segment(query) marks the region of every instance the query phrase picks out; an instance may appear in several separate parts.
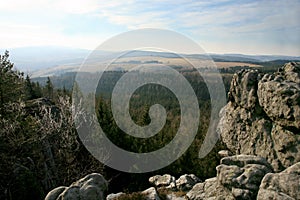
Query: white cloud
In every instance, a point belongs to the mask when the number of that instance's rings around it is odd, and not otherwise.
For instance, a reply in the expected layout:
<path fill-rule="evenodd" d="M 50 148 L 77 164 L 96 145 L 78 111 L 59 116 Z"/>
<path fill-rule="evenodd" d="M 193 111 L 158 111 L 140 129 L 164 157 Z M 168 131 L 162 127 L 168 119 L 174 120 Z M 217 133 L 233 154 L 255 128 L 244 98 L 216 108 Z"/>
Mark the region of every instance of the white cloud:
<path fill-rule="evenodd" d="M 92 48 L 95 44 L 93 40 L 98 41 L 99 39 L 89 35 L 85 35 L 81 37 L 69 35 L 63 31 L 68 25 L 68 21 L 62 20 L 74 15 L 81 16 L 97 16 L 101 24 L 103 20 L 108 26 L 117 27 L 123 27 L 114 31 L 104 30 L 98 34 L 104 38 L 109 37 L 109 34 L 116 34 L 121 30 L 128 30 L 140 28 L 165 28 L 175 30 L 188 35 L 198 41 L 204 41 L 207 48 L 212 51 L 221 51 L 221 48 L 228 50 L 243 50 L 241 45 L 248 45 L 250 50 L 263 49 L 268 52 L 272 52 L 272 47 L 275 53 L 274 47 L 292 51 L 300 54 L 300 27 L 299 23 L 300 15 L 300 1 L 296 0 L 278 1 L 280 0 L 268 1 L 243 1 L 221 0 L 180 0 L 176 1 L 172 0 L 157 0 L 147 1 L 129 0 L 125 1 L 115 0 L 106 1 L 92 0 L 45 0 L 41 1 L 31 0 L 13 0 L 0 2 L 0 42 L 1 46 L 21 46 L 33 44 L 44 44 L 49 43 L 69 45 L 75 44 Z M 8 14 L 13 20 L 8 22 L 1 18 L 1 13 Z M 28 17 L 29 19 L 28 23 L 24 24 L 24 20 Z M 15 17 L 20 15 L 19 19 Z"/>
<path fill-rule="evenodd" d="M 11 0 L 9 1 L 4 1 L 0 3 L 0 11 L 11 12 L 28 12 L 26 13 L 33 12 L 38 11 L 38 12 L 42 11 L 44 13 L 49 13 L 60 12 L 63 14 L 69 13 L 74 14 L 83 14 L 92 12 L 96 10 L 102 6 L 98 0 L 83 0 L 85 1 L 79 0 L 45 0 L 41 1 L 31 0 L 21 0 L 23 1 L 15 0 Z"/>
<path fill-rule="evenodd" d="M 0 38 L 5 38 L 5 40 L 1 40 L 1 48 L 8 48 L 6 49 L 13 48 L 23 46 L 38 46 L 47 45 L 62 46 L 88 48 L 96 48 L 96 45 L 99 44 L 109 37 L 106 34 L 101 37 L 84 37 L 64 35 L 46 26 L 20 25 L 4 24 L 0 24 L 1 28 L 5 29 L 7 31 L 0 31 Z"/>

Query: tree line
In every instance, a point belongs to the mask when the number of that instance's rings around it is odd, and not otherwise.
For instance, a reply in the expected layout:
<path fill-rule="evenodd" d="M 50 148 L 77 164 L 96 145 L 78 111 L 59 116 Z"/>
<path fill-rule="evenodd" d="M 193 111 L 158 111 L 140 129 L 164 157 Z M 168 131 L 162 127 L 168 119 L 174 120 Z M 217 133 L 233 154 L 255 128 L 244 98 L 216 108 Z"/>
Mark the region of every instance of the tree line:
<path fill-rule="evenodd" d="M 202 78 L 193 71 L 189 72 L 182 72 L 191 84 L 198 98 L 201 116 L 197 135 L 191 147 L 176 161 L 165 168 L 154 172 L 143 174 L 134 174 L 124 173 L 111 169 L 97 161 L 83 146 L 77 134 L 72 113 L 72 106 L 71 91 L 77 84 L 70 86 L 69 81 L 75 80 L 71 75 L 68 80 L 61 81 L 60 87 L 56 87 L 53 79 L 47 78 L 43 84 L 32 80 L 29 76 L 16 70 L 13 64 L 9 59 L 9 52 L 5 52 L 0 58 L 0 157 L 1 161 L 0 168 L 0 199 L 43 199 L 48 191 L 61 185 L 67 185 L 89 173 L 94 172 L 102 173 L 110 183 L 110 192 L 134 191 L 148 187 L 148 179 L 151 175 L 168 173 L 177 176 L 187 173 L 193 173 L 203 179 L 215 176 L 215 166 L 219 163 L 218 150 L 225 147 L 219 142 L 210 154 L 202 160 L 198 158 L 199 149 L 204 139 L 210 119 L 211 106 L 209 93 Z M 154 84 L 150 84 L 140 88 L 135 92 L 130 102 L 130 113 L 134 122 L 140 126 L 144 126 L 150 123 L 149 108 L 156 103 L 163 105 L 167 111 L 167 120 L 164 128 L 156 135 L 148 139 L 138 139 L 130 136 L 120 130 L 116 124 L 112 115 L 110 100 L 112 90 L 115 84 L 125 72 L 107 72 L 99 84 L 96 95 L 96 111 L 98 121 L 110 140 L 123 149 L 139 153 L 148 152 L 161 148 L 173 139 L 180 124 L 180 107 L 175 96 L 165 88 Z M 222 78 L 228 91 L 231 77 L 227 75 Z M 92 75 L 87 73 L 87 77 Z"/>

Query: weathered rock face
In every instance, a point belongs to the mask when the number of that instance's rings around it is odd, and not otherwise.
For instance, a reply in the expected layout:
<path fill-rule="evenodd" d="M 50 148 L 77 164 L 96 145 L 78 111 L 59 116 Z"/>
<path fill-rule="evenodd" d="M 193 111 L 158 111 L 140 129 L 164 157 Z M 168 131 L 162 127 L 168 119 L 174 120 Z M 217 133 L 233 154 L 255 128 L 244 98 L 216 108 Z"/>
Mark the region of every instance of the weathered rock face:
<path fill-rule="evenodd" d="M 259 74 L 257 71 L 251 70 L 243 70 L 233 75 L 231 85 L 229 93 L 229 97 L 230 101 L 235 103 L 235 104 L 247 109 L 254 109 L 256 104 L 257 104 L 257 97 L 256 93 L 257 87 L 257 82 L 259 78 Z"/>
<path fill-rule="evenodd" d="M 263 179 L 258 193 L 257 199 L 260 200 L 273 199 L 292 200 L 300 199 L 300 162 L 299 162 L 294 165 L 288 168 L 280 173 L 275 174 L 271 173 L 267 174 Z"/>
<path fill-rule="evenodd" d="M 259 81 L 257 93 L 258 95 L 260 105 L 269 117 L 279 125 L 287 128 L 293 130 L 300 129 L 300 66 L 294 63 L 290 63 L 285 65 L 283 69 L 279 72 L 271 75 L 267 74 Z"/>
<path fill-rule="evenodd" d="M 176 180 L 176 186 L 178 190 L 180 190 L 185 191 L 191 189 L 196 183 L 200 182 L 200 179 L 193 174 L 186 174 L 181 176 L 180 175 L 179 179 Z"/>
<path fill-rule="evenodd" d="M 146 196 L 146 200 L 160 200 L 160 199 L 156 190 L 154 187 L 152 187 L 148 189 L 141 192 L 141 194 L 145 195 Z"/>
<path fill-rule="evenodd" d="M 217 178 L 208 179 L 203 183 L 199 183 L 194 186 L 187 194 L 187 198 L 192 200 L 201 199 L 207 199 L 211 198 L 220 199 L 255 199 L 259 188 L 260 183 L 263 178 L 267 173 L 272 172 L 272 168 L 268 162 L 264 158 L 251 155 L 240 155 L 236 156 L 226 157 L 221 160 L 221 164 L 217 168 Z"/>
<path fill-rule="evenodd" d="M 149 178 L 149 182 L 155 186 L 156 187 L 163 187 L 167 189 L 177 190 L 182 191 L 190 190 L 196 183 L 200 182 L 200 179 L 196 176 L 193 174 L 185 174 L 181 176 L 176 180 L 175 177 L 172 176 L 168 174 L 164 174 L 166 175 L 157 175 Z"/>
<path fill-rule="evenodd" d="M 106 180 L 104 179 L 102 175 L 95 173 L 91 174 L 90 174 L 83 178 L 71 184 L 71 186 L 67 187 L 59 187 L 49 192 L 45 199 L 46 200 L 99 200 L 104 199 L 103 193 L 107 188 L 108 184 Z"/>
<path fill-rule="evenodd" d="M 239 155 L 237 156 L 226 157 L 221 160 L 221 164 L 217 168 L 217 178 L 219 185 L 223 186 L 230 191 L 231 191 L 233 196 L 237 199 L 253 199 L 256 195 L 259 188 L 260 183 L 263 178 L 267 173 L 272 172 L 272 168 L 268 162 L 263 158 L 250 155 Z"/>
<path fill-rule="evenodd" d="M 155 186 L 158 187 L 173 185 L 175 186 L 175 177 L 168 174 L 164 174 L 166 175 L 157 175 L 149 178 L 149 182 Z"/>
<path fill-rule="evenodd" d="M 228 104 L 221 110 L 220 115 L 221 119 L 218 126 L 218 131 L 222 140 L 233 154 L 240 154 L 257 155 L 266 158 L 268 162 L 272 165 L 275 171 L 280 171 L 290 166 L 296 162 L 300 161 L 300 91 L 300 65 L 296 63 L 288 63 L 276 73 L 272 75 L 264 75 L 262 79 L 261 76 L 257 71 L 251 70 L 243 70 L 234 75 L 231 85 Z"/>
<path fill-rule="evenodd" d="M 107 195 L 106 200 L 116 200 L 121 196 L 125 194 L 126 193 L 121 192 L 114 194 L 114 193 Z"/>

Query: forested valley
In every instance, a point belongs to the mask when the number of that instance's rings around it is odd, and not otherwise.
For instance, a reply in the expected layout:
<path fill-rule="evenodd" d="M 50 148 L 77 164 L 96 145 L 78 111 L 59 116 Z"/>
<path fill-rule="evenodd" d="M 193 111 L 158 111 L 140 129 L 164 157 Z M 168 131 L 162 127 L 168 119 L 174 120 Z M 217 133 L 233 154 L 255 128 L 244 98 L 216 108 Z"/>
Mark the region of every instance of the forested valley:
<path fill-rule="evenodd" d="M 77 85 L 72 83 L 75 74 L 69 74 L 60 78 L 56 77 L 43 79 L 33 79 L 16 69 L 9 59 L 9 53 L 5 52 L 0 58 L 0 160 L 0 199 L 43 199 L 50 190 L 61 185 L 67 185 L 90 173 L 95 172 L 103 174 L 110 183 L 109 192 L 130 191 L 142 190 L 148 187 L 147 179 L 152 175 L 168 173 L 178 176 L 184 174 L 193 173 L 202 179 L 213 177 L 216 173 L 215 168 L 219 161 L 218 150 L 226 148 L 219 141 L 210 154 L 203 159 L 198 158 L 199 149 L 205 137 L 210 119 L 211 102 L 209 94 L 205 83 L 199 74 L 194 71 L 180 71 L 190 83 L 197 95 L 200 112 L 200 118 L 198 132 L 194 141 L 187 151 L 176 161 L 170 165 L 160 170 L 143 174 L 134 174 L 119 172 L 104 165 L 94 158 L 86 149 L 78 137 L 72 114 L 72 89 Z M 130 113 L 134 122 L 140 126 L 144 126 L 150 123 L 148 112 L 151 105 L 158 103 L 164 106 L 167 111 L 167 118 L 165 126 L 157 135 L 147 139 L 137 139 L 122 132 L 117 126 L 113 118 L 110 106 L 111 91 L 114 85 L 125 72 L 119 71 L 106 72 L 99 84 L 95 98 L 96 102 L 96 111 L 99 123 L 108 137 L 113 143 L 126 150 L 141 153 L 153 151 L 162 147 L 172 140 L 180 123 L 180 109 L 177 99 L 171 91 L 159 85 L 153 84 L 146 85 L 136 90 L 130 101 Z M 222 76 L 226 91 L 228 91 L 232 74 L 224 72 Z"/>

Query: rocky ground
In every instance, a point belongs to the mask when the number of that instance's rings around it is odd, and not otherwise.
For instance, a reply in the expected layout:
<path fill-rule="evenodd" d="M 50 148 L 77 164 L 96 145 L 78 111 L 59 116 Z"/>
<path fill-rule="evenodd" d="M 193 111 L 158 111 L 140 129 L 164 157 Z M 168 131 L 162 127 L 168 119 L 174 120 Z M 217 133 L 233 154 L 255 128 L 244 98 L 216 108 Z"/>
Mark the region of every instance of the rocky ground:
<path fill-rule="evenodd" d="M 177 179 L 167 174 L 150 177 L 149 182 L 154 186 L 146 190 L 131 195 L 122 193 L 105 195 L 108 183 L 100 174 L 91 174 L 67 187 L 58 187 L 50 192 L 44 200 L 89 199 L 105 199 L 109 200 L 120 199 L 148 199 L 155 200 L 162 199 L 219 200 L 250 199 L 267 200 L 265 199 L 295 200 L 300 199 L 300 95 L 300 63 L 288 63 L 277 72 L 272 74 L 261 74 L 257 71 L 251 70 L 243 70 L 237 73 L 233 77 L 229 94 L 229 102 L 220 112 L 220 121 L 217 130 L 228 149 L 220 152 L 223 157 L 217 167 L 217 176 L 213 178 L 202 181 L 193 174 L 183 175 Z"/>

